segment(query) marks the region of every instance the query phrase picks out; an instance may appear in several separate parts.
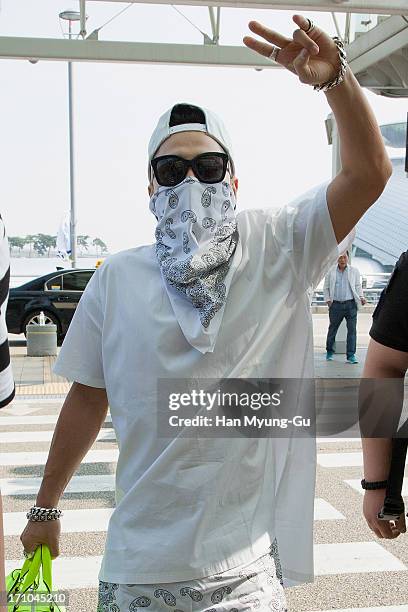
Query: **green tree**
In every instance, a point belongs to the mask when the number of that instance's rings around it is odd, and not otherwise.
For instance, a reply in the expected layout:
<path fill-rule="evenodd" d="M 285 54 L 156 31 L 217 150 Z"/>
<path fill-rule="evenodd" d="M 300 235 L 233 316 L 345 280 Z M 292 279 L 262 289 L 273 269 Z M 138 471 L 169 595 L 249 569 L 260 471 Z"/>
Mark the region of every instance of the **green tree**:
<path fill-rule="evenodd" d="M 38 254 L 43 255 L 47 252 L 49 258 L 49 256 L 51 247 L 56 247 L 56 236 L 47 235 L 40 233 L 33 236 L 33 243 L 34 249 Z"/>
<path fill-rule="evenodd" d="M 101 239 L 96 237 L 92 242 L 93 246 L 97 247 L 96 248 L 97 256 L 98 254 L 98 248 L 100 248 L 102 253 L 107 251 L 107 246 Z"/>
<path fill-rule="evenodd" d="M 8 238 L 11 252 L 13 248 L 18 248 L 20 253 L 25 244 L 25 239 L 21 237 L 15 236 L 14 237 L 10 237 Z"/>
<path fill-rule="evenodd" d="M 48 254 L 48 258 L 50 255 L 50 249 L 52 248 L 56 248 L 56 244 L 57 236 L 49 236 L 49 241 Z"/>
<path fill-rule="evenodd" d="M 13 237 L 9 236 L 8 239 L 9 246 L 10 248 L 10 252 L 12 253 L 13 248 L 17 246 L 15 241 L 16 237 Z"/>
<path fill-rule="evenodd" d="M 29 257 L 31 257 L 32 250 L 35 238 L 35 235 L 28 235 L 23 239 L 25 240 L 25 244 L 27 244 L 30 246 L 29 253 Z"/>
<path fill-rule="evenodd" d="M 47 234 L 39 233 L 34 235 L 27 235 L 24 237 L 13 236 L 8 238 L 10 249 L 18 248 L 21 251 L 27 243 L 30 247 L 28 256 L 32 257 L 32 250 L 34 250 L 37 254 L 42 256 L 46 254 L 50 257 L 51 248 L 56 248 L 56 236 L 52 236 Z M 108 248 L 105 242 L 97 237 L 92 240 L 92 244 L 96 249 L 97 255 L 108 252 Z M 82 252 L 84 249 L 88 251 L 90 244 L 90 235 L 79 235 L 77 238 L 77 242 Z"/>
<path fill-rule="evenodd" d="M 88 244 L 90 237 L 89 235 L 78 235 L 77 238 L 77 243 L 80 247 L 82 251 L 84 249 L 88 250 L 89 245 Z"/>

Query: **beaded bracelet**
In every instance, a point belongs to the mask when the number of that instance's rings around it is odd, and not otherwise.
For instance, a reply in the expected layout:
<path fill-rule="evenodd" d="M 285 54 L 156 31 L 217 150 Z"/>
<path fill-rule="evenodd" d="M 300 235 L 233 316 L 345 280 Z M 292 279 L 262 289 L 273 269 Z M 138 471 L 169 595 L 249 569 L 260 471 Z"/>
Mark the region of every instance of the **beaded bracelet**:
<path fill-rule="evenodd" d="M 346 53 L 344 48 L 344 44 L 342 40 L 338 37 L 333 37 L 333 41 L 334 41 L 338 49 L 341 64 L 339 72 L 335 78 L 330 81 L 320 84 L 314 85 L 313 89 L 317 91 L 322 91 L 324 92 L 336 86 L 342 82 L 348 65 Z"/>

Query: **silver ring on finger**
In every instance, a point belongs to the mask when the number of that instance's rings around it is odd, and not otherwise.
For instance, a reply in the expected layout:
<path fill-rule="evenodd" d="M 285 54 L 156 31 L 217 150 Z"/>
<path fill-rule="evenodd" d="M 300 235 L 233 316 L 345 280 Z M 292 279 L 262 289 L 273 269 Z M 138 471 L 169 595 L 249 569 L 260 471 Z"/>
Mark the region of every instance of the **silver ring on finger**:
<path fill-rule="evenodd" d="M 273 61 L 277 62 L 277 55 L 280 50 L 280 48 L 274 45 L 272 51 L 268 57 Z"/>
<path fill-rule="evenodd" d="M 307 30 L 304 31 L 307 33 L 309 32 L 315 27 L 313 21 L 311 19 L 307 18 L 308 22 L 309 22 L 309 26 Z"/>

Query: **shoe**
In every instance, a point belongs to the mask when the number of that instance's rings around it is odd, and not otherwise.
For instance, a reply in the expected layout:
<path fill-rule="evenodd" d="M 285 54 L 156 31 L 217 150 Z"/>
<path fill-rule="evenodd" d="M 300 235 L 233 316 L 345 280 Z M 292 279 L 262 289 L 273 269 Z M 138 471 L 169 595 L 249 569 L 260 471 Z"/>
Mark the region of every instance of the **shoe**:
<path fill-rule="evenodd" d="M 333 361 L 333 352 L 331 351 L 327 351 L 326 356 L 326 360 L 329 361 Z"/>
<path fill-rule="evenodd" d="M 347 362 L 351 364 L 357 364 L 358 362 L 358 361 L 355 356 L 356 355 L 351 355 L 351 356 L 347 358 Z"/>

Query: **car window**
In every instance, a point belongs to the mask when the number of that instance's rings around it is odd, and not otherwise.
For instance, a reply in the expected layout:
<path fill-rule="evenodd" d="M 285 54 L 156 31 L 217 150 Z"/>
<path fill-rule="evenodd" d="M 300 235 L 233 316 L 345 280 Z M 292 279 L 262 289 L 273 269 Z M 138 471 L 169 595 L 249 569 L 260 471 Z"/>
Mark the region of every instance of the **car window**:
<path fill-rule="evenodd" d="M 57 290 L 62 290 L 62 277 L 63 276 L 59 275 L 48 280 L 45 284 L 45 289 L 48 290 L 54 290 L 59 291 Z"/>
<path fill-rule="evenodd" d="M 86 286 L 90 279 L 94 271 L 79 271 L 77 272 L 68 273 L 63 275 L 63 291 L 84 291 Z"/>

